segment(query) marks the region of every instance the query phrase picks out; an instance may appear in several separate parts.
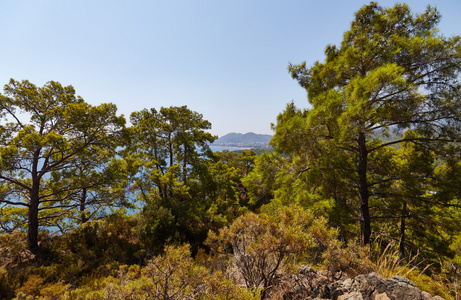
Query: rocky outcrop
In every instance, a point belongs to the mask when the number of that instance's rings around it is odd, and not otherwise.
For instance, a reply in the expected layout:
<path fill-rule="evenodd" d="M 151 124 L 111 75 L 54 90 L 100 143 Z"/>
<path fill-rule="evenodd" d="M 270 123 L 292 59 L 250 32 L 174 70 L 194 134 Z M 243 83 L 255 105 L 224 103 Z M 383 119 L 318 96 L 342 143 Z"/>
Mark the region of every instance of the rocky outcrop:
<path fill-rule="evenodd" d="M 290 300 L 311 299 L 357 300 L 443 300 L 438 296 L 431 296 L 430 294 L 420 290 L 413 282 L 406 278 L 401 276 L 396 276 L 386 279 L 375 273 L 363 275 L 359 275 L 354 278 L 343 277 L 337 280 L 333 280 L 329 278 L 323 273 L 308 267 L 302 267 L 298 275 L 290 275 L 282 278 L 280 284 L 272 292 L 273 298 Z"/>

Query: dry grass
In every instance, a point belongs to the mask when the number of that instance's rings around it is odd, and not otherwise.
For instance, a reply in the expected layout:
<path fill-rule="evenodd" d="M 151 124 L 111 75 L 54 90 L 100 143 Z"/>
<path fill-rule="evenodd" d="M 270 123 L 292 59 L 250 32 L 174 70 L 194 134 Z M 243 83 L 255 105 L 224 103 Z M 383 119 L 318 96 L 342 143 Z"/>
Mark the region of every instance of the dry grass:
<path fill-rule="evenodd" d="M 388 278 L 396 275 L 406 277 L 415 283 L 420 289 L 429 293 L 432 295 L 438 295 L 448 300 L 460 300 L 459 289 L 455 283 L 450 282 L 442 275 L 436 275 L 430 276 L 426 274 L 430 269 L 432 265 L 424 260 L 419 259 L 419 253 L 404 259 L 400 258 L 398 250 L 395 250 L 395 244 L 389 244 L 377 258 L 375 265 L 375 272 L 382 276 L 384 278 Z"/>
<path fill-rule="evenodd" d="M 387 246 L 378 258 L 376 262 L 375 271 L 383 277 L 388 278 L 395 275 L 407 277 L 413 272 L 420 269 L 420 267 L 424 264 L 424 260 L 418 262 L 419 253 L 404 259 L 400 258 L 398 250 L 393 250 L 394 246 L 393 244 L 388 244 Z M 418 273 L 423 274 L 429 267 L 430 269 L 431 264 L 428 264 Z"/>

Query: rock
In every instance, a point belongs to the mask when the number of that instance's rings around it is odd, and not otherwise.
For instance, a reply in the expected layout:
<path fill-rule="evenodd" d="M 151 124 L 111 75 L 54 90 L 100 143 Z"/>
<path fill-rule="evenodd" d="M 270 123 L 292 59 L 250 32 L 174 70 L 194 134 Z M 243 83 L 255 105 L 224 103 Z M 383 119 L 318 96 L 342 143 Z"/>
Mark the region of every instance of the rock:
<path fill-rule="evenodd" d="M 277 287 L 274 287 L 274 291 L 273 296 L 277 295 L 275 299 L 322 299 L 345 300 L 443 300 L 438 296 L 432 297 L 429 293 L 419 290 L 415 284 L 410 280 L 401 276 L 395 276 L 385 279 L 376 273 L 372 273 L 363 275 L 359 275 L 354 278 L 348 278 L 346 277 L 334 280 L 319 272 L 307 266 L 305 266 L 299 269 L 299 274 L 284 276 Z"/>
<path fill-rule="evenodd" d="M 391 300 L 387 295 L 386 293 L 380 293 L 382 294 L 377 294 L 374 299 L 377 300 Z"/>
<path fill-rule="evenodd" d="M 425 300 L 440 299 L 444 299 L 438 296 L 433 297 L 428 293 L 423 291 L 422 294 L 422 299 Z"/>
<path fill-rule="evenodd" d="M 338 300 L 363 300 L 362 294 L 359 292 L 355 291 L 355 292 L 348 293 L 340 296 L 339 295 Z"/>

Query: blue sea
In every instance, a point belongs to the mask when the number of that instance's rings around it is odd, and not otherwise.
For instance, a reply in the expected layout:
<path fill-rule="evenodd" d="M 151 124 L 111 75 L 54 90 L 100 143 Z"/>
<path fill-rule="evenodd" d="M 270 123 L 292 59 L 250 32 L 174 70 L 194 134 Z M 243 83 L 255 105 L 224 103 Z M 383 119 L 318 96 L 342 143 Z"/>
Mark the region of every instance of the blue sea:
<path fill-rule="evenodd" d="M 212 146 L 210 146 L 210 148 L 213 152 L 217 152 L 226 150 L 230 151 L 247 150 L 248 148 L 231 147 Z"/>

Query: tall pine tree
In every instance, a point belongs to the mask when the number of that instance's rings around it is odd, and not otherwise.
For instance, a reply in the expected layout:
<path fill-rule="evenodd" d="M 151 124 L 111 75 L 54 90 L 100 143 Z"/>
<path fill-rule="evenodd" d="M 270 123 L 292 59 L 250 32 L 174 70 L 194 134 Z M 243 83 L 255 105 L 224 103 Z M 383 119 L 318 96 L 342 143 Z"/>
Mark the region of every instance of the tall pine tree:
<path fill-rule="evenodd" d="M 274 128 L 276 133 L 272 143 L 279 151 L 287 153 L 296 161 L 297 174 L 309 172 L 318 176 L 307 176 L 329 196 L 339 193 L 357 209 L 363 245 L 370 243 L 372 214 L 369 201 L 379 200 L 376 192 L 382 185 L 399 180 L 400 175 L 392 172 L 391 160 L 395 146 L 409 144 L 417 144 L 424 148 L 440 149 L 441 144 L 452 143 L 457 140 L 461 117 L 461 93 L 459 75 L 461 68 L 461 43 L 459 35 L 448 38 L 438 33 L 437 25 L 441 16 L 435 8 L 429 7 L 423 14 L 412 14 L 407 4 L 398 4 L 391 8 L 382 8 L 376 3 L 371 3 L 357 12 L 349 30 L 344 35 L 340 46 L 328 45 L 325 51 L 326 57 L 324 62 L 317 62 L 310 68 L 305 63 L 288 66 L 291 74 L 307 92 L 311 110 L 298 111 L 292 104 L 280 115 Z M 410 129 L 414 134 L 404 135 Z"/>

